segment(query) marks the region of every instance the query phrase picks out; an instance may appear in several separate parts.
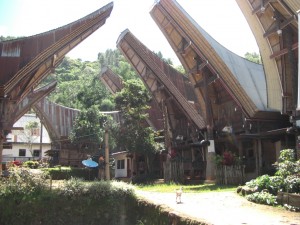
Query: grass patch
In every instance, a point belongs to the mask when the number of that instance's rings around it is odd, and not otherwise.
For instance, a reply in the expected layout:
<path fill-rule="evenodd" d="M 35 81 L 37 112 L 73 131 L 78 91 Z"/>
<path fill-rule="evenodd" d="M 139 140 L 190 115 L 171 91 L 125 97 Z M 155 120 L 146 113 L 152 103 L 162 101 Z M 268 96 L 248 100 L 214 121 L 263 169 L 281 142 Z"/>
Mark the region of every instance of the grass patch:
<path fill-rule="evenodd" d="M 159 184 L 139 185 L 135 185 L 136 189 L 138 190 L 154 192 L 166 192 L 164 193 L 170 192 L 174 192 L 174 190 L 178 189 L 182 186 L 184 190 L 184 192 L 189 193 L 209 192 L 214 191 L 214 192 L 225 191 L 235 191 L 237 187 L 238 186 L 219 185 L 213 184 L 209 184 L 189 185 L 183 185 L 172 183 L 170 184 Z"/>

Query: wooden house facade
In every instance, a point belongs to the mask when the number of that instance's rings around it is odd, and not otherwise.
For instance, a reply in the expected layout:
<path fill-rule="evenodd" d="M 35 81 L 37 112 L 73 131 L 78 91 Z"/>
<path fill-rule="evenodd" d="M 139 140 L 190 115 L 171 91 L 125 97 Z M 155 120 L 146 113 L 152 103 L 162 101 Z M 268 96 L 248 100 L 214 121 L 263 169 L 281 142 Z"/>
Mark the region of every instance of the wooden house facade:
<path fill-rule="evenodd" d="M 37 96 L 35 90 L 43 79 L 60 64 L 66 54 L 88 37 L 105 23 L 113 8 L 113 2 L 84 17 L 71 23 L 53 30 L 32 36 L 9 40 L 0 42 L 0 109 L 2 113 L 0 115 L 0 162 L 2 162 L 3 143 L 6 139 L 7 134 L 11 132 L 14 123 L 33 105 L 45 96 L 46 91 L 40 92 Z M 51 84 L 47 90 L 53 90 L 56 84 Z"/>
<path fill-rule="evenodd" d="M 240 157 L 243 161 L 248 179 L 272 169 L 272 165 L 276 160 L 282 148 L 295 147 L 295 140 L 293 136 L 286 133 L 287 128 L 291 125 L 287 114 L 282 113 L 281 109 L 269 98 L 275 98 L 270 93 L 271 89 L 277 96 L 282 95 L 278 88 L 268 80 L 263 65 L 253 63 L 231 52 L 217 42 L 189 16 L 187 12 L 174 0 L 161 0 L 154 5 L 150 13 L 175 52 L 186 71 L 189 79 L 192 84 L 201 108 L 201 112 L 206 124 L 206 134 L 209 139 L 214 140 L 216 150 L 210 154 L 222 154 L 226 151 L 231 151 Z"/>
<path fill-rule="evenodd" d="M 213 171 L 208 171 L 206 151 L 207 146 L 199 144 L 201 141 L 206 139 L 204 132 L 206 125 L 204 120 L 200 112 L 200 107 L 198 104 L 197 99 L 190 81 L 184 76 L 172 67 L 166 63 L 140 42 L 129 30 L 123 31 L 118 40 L 117 45 L 120 50 L 137 72 L 159 105 L 164 117 L 164 135 L 165 147 L 168 152 L 166 163 L 164 170 L 165 176 L 177 181 L 181 181 L 185 178 L 191 177 L 197 177 L 203 179 Z M 180 172 L 181 176 L 174 176 Z"/>

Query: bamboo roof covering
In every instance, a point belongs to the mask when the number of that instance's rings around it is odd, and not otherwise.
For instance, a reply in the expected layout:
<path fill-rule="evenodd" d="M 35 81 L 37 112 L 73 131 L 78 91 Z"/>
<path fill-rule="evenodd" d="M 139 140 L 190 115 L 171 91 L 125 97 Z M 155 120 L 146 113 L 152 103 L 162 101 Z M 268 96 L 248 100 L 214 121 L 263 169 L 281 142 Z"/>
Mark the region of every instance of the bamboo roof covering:
<path fill-rule="evenodd" d="M 263 67 L 262 65 L 251 62 L 235 54 L 224 47 L 216 41 L 201 27 L 190 16 L 175 0 L 160 0 L 155 3 L 150 13 L 151 15 L 177 55 L 183 66 L 188 73 L 190 81 L 196 85 L 201 79 L 196 77 L 206 67 L 222 85 L 224 92 L 228 92 L 232 98 L 242 109 L 247 117 L 255 117 L 258 112 L 267 111 L 278 111 L 278 109 L 269 107 L 268 100 L 267 85 Z M 197 96 L 200 103 L 207 101 L 200 92 L 196 90 Z"/>
<path fill-rule="evenodd" d="M 0 85 L 3 87 L 2 94 L 7 95 L 11 95 L 12 90 L 23 81 L 23 92 L 29 88 L 34 87 L 46 74 L 52 68 L 58 65 L 67 53 L 95 31 L 104 24 L 107 18 L 110 14 L 114 5 L 112 3 L 74 22 L 53 30 L 41 34 L 9 41 L 0 42 L 0 50 L 1 54 L 0 59 Z"/>
<path fill-rule="evenodd" d="M 109 68 L 107 67 L 105 67 L 101 70 L 99 78 L 106 86 L 112 94 L 117 94 L 115 93 L 121 91 L 123 87 L 122 80 L 122 79 Z"/>
<path fill-rule="evenodd" d="M 56 88 L 57 82 L 55 81 L 51 83 L 50 83 L 47 85 L 38 89 L 32 91 L 24 98 L 20 101 L 15 110 L 13 113 L 13 116 L 10 117 L 9 126 L 13 126 L 16 120 L 20 119 L 23 115 L 29 111 L 31 107 L 43 98 L 48 95 Z"/>
<path fill-rule="evenodd" d="M 264 0 L 266 1 L 258 0 L 236 0 L 236 1 L 245 17 L 253 33 L 258 45 L 262 59 L 267 80 L 268 104 L 270 108 L 277 109 L 284 113 L 292 110 L 295 108 L 297 97 L 297 82 L 294 78 L 297 77 L 297 64 L 298 56 L 297 51 L 299 43 L 297 39 L 298 35 L 298 30 L 297 11 L 300 10 L 300 0 Z"/>
<path fill-rule="evenodd" d="M 168 74 L 176 73 L 176 70 L 171 68 L 171 66 L 165 65 L 167 64 L 139 41 L 129 30 L 124 30 L 121 34 L 118 39 L 117 46 L 131 64 L 135 69 L 148 88 L 158 100 L 159 90 L 162 88 L 168 92 L 170 96 L 174 99 L 178 107 L 195 126 L 200 129 L 206 128 L 205 122 L 203 118 L 195 108 L 194 104 L 189 103 L 187 96 L 183 94 L 184 88 L 180 91 L 171 80 Z"/>
<path fill-rule="evenodd" d="M 43 124 L 46 128 L 50 136 L 51 140 L 57 140 L 61 138 L 62 137 L 68 137 L 72 129 L 73 125 L 73 123 L 76 117 L 80 112 L 79 110 L 67 107 L 54 103 L 50 101 L 46 98 L 42 98 L 40 101 L 33 105 L 33 109 L 37 114 Z"/>

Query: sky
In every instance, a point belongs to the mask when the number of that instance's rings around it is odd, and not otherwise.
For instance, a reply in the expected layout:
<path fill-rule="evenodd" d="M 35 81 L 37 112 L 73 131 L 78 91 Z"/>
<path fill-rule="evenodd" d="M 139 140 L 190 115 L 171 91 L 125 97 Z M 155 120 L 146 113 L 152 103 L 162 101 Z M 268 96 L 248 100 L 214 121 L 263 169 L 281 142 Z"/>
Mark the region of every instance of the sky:
<path fill-rule="evenodd" d="M 111 14 L 106 23 L 66 55 L 72 58 L 78 58 L 91 61 L 97 60 L 97 56 L 99 52 L 105 52 L 106 49 L 115 49 L 117 40 L 122 31 L 128 29 L 144 44 L 151 50 L 155 52 L 161 51 L 164 58 L 170 58 L 176 66 L 180 64 L 174 52 L 149 13 L 155 1 L 153 0 L 113 0 L 114 6 Z M 89 14 L 113 1 L 111 0 L 8 0 L 0 0 L 0 36 L 29 36 L 37 34 L 60 27 L 79 19 Z M 176 0 L 193 19 L 213 37 L 217 41 L 231 51 L 243 57 L 246 52 L 259 52 L 256 42 L 250 29 L 246 21 L 235 0 Z"/>

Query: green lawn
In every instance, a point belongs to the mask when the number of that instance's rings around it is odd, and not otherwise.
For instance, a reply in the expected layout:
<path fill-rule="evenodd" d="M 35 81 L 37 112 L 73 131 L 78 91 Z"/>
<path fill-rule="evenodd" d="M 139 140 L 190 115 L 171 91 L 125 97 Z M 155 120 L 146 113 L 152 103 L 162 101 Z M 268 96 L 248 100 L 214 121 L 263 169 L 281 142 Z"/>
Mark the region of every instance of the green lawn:
<path fill-rule="evenodd" d="M 208 192 L 213 191 L 235 191 L 237 187 L 238 186 L 229 186 L 212 184 L 208 184 L 190 185 L 183 185 L 176 184 L 172 183 L 174 184 L 160 184 L 140 185 L 135 185 L 135 187 L 139 190 L 157 192 L 174 192 L 174 190 L 178 189 L 182 186 L 184 191 L 184 192 L 189 193 Z"/>

